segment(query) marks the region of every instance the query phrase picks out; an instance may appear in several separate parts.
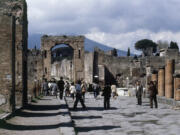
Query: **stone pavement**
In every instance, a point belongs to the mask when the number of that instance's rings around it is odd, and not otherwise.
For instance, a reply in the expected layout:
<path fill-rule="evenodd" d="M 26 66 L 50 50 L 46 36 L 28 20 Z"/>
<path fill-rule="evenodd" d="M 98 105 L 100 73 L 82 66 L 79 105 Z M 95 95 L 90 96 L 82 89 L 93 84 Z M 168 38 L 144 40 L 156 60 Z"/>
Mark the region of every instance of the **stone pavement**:
<path fill-rule="evenodd" d="M 72 119 L 73 119 L 76 132 L 80 135 L 180 135 L 180 110 L 173 110 L 172 106 L 170 106 L 163 104 L 159 104 L 159 109 L 150 109 L 148 100 L 143 98 L 143 105 L 141 106 L 136 105 L 136 98 L 132 97 L 119 97 L 115 100 L 111 99 L 111 110 L 103 110 L 103 101 L 102 97 L 96 100 L 93 96 L 88 94 L 86 97 L 86 102 L 87 110 L 82 110 L 79 102 L 78 108 L 75 112 L 72 108 L 73 106 L 73 102 L 71 98 L 65 98 L 69 106 Z"/>
<path fill-rule="evenodd" d="M 69 112 L 64 100 L 60 100 L 55 98 L 56 97 L 44 97 L 43 99 L 39 100 L 38 99 L 38 103 L 34 103 L 30 105 L 25 109 L 21 110 L 18 110 L 12 118 L 8 120 L 4 121 L 0 120 L 0 135 L 75 135 L 74 130 L 71 119 L 69 115 Z"/>

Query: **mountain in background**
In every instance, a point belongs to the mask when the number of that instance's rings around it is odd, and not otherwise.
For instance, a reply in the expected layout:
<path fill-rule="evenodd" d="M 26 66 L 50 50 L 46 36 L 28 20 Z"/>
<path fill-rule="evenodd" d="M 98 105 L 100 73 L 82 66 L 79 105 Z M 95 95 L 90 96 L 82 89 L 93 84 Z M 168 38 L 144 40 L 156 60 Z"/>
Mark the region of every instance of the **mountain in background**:
<path fill-rule="evenodd" d="M 87 38 L 85 38 L 85 51 L 93 52 L 95 47 L 97 47 L 104 51 L 108 51 L 113 49 L 115 48 L 110 47 L 105 45 L 89 39 Z M 43 35 L 39 34 L 29 34 L 28 41 L 28 48 L 31 49 L 35 47 L 35 46 L 39 49 L 40 49 L 41 41 L 41 36 Z M 127 52 L 122 50 L 117 49 L 118 56 L 126 56 L 127 54 Z M 132 56 L 134 55 L 132 54 L 131 54 Z"/>

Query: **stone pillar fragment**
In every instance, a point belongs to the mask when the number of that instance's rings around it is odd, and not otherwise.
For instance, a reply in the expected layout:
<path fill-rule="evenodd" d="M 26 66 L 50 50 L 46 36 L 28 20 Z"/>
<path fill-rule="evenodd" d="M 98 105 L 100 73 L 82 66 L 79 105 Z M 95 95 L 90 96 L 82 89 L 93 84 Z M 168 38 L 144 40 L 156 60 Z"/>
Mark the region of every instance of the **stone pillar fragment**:
<path fill-rule="evenodd" d="M 159 69 L 158 76 L 158 95 L 161 96 L 165 96 L 165 72 L 164 68 L 160 68 L 162 69 Z"/>
<path fill-rule="evenodd" d="M 168 60 L 166 61 L 165 74 L 165 97 L 168 98 L 173 98 L 174 94 L 173 93 L 173 80 L 174 66 L 174 60 Z"/>
<path fill-rule="evenodd" d="M 174 99 L 178 101 L 180 101 L 180 75 L 176 75 L 174 78 Z"/>
<path fill-rule="evenodd" d="M 156 73 L 153 73 L 151 77 L 151 81 L 156 81 L 157 83 L 158 77 Z"/>

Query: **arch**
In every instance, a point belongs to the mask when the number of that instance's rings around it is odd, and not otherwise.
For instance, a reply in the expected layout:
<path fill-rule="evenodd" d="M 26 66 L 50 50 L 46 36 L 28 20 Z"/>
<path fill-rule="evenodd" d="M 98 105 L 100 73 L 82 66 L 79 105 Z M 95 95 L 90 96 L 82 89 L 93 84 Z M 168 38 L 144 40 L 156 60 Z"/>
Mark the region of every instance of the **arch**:
<path fill-rule="evenodd" d="M 48 79 L 51 79 L 51 49 L 57 45 L 61 44 L 65 44 L 69 46 L 73 49 L 74 52 L 73 57 L 73 71 L 74 69 L 73 76 L 73 80 L 75 81 L 84 78 L 84 36 L 65 36 L 67 35 L 59 36 L 51 36 L 45 35 L 41 37 L 41 51 L 45 54 L 46 52 L 46 58 L 43 54 L 43 65 L 44 69 L 47 68 L 47 73 L 43 72 L 44 77 Z"/>

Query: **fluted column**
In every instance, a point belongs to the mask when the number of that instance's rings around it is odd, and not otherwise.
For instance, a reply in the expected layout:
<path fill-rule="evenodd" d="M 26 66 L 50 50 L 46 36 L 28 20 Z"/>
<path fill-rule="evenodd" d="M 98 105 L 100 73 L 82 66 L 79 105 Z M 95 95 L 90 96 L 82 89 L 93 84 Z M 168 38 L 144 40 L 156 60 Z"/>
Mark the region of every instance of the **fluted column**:
<path fill-rule="evenodd" d="M 168 98 L 173 98 L 174 94 L 173 93 L 173 86 L 174 88 L 173 80 L 174 66 L 174 60 L 168 60 L 166 61 L 165 74 L 165 97 Z"/>
<path fill-rule="evenodd" d="M 164 68 L 160 68 L 158 74 L 158 95 L 161 96 L 165 96 L 165 72 Z"/>

